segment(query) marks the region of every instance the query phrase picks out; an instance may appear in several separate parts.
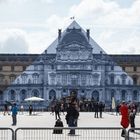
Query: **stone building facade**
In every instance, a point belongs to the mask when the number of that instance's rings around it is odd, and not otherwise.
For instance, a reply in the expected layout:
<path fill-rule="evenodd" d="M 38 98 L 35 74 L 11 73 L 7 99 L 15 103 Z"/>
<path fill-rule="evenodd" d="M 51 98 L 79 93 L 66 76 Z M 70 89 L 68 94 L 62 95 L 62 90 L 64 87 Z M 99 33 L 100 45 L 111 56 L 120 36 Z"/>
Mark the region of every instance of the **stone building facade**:
<path fill-rule="evenodd" d="M 44 98 L 46 100 L 51 101 L 55 99 L 59 99 L 67 97 L 72 95 L 80 99 L 93 100 L 102 101 L 106 103 L 111 103 L 112 97 L 114 97 L 116 101 L 120 101 L 124 100 L 129 101 L 135 101 L 140 102 L 140 55 L 107 55 L 102 49 L 90 36 L 90 32 L 88 29 L 86 32 L 74 21 L 64 32 L 58 31 L 58 38 L 49 46 L 50 47 L 41 54 L 1 54 L 0 57 L 0 98 L 1 102 L 6 100 L 9 101 L 13 101 L 23 102 L 26 97 L 36 96 Z"/>

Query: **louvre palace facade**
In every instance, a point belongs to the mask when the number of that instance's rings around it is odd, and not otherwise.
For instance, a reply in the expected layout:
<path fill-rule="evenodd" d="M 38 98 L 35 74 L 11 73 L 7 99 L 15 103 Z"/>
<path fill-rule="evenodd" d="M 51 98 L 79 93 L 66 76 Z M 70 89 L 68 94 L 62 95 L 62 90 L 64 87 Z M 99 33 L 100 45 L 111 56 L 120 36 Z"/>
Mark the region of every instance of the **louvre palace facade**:
<path fill-rule="evenodd" d="M 24 102 L 24 99 L 30 97 L 35 96 L 43 98 L 47 101 L 51 101 L 55 99 L 61 99 L 71 95 L 77 97 L 78 99 L 93 100 L 102 101 L 106 103 L 111 103 L 113 96 L 116 102 L 123 101 L 121 100 L 140 102 L 140 55 L 109 55 L 105 53 L 102 49 L 90 36 L 90 30 L 85 31 L 78 25 L 76 21 L 74 21 L 62 32 L 59 28 L 57 39 L 41 54 L 0 54 L 0 99 L 1 103 L 4 101 L 9 101 Z"/>

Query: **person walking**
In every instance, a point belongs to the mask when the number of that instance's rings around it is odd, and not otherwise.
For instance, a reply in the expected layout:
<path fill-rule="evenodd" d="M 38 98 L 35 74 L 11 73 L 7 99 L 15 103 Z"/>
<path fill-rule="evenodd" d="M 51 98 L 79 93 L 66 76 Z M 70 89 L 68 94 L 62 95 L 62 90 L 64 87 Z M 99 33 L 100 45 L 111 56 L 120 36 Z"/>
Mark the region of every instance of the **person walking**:
<path fill-rule="evenodd" d="M 8 108 L 8 106 L 5 102 L 4 107 L 4 113 L 2 114 L 6 115 L 6 112 L 9 116 L 10 114 Z"/>
<path fill-rule="evenodd" d="M 128 128 L 129 124 L 129 112 L 128 107 L 125 102 L 126 101 L 123 101 L 120 107 L 121 119 L 121 124 L 123 128 L 122 131 L 121 135 L 122 137 L 126 137 L 126 128 Z"/>
<path fill-rule="evenodd" d="M 16 104 L 17 103 L 14 103 L 11 110 L 12 114 L 12 123 L 13 121 L 12 125 L 16 125 L 17 123 L 17 116 L 18 110 Z"/>
<path fill-rule="evenodd" d="M 55 106 L 54 107 L 55 117 L 56 121 L 57 119 L 61 119 L 60 116 L 60 104 L 58 103 L 57 102 Z"/>

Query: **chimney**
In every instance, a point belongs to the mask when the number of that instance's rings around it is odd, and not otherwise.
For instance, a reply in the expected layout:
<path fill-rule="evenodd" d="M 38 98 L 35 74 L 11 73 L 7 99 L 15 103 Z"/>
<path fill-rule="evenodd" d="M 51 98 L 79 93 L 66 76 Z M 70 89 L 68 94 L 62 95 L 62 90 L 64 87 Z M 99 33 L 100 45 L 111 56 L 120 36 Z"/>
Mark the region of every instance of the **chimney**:
<path fill-rule="evenodd" d="M 91 30 L 87 29 L 87 35 L 88 41 L 90 38 L 90 31 Z"/>
<path fill-rule="evenodd" d="M 45 51 L 45 54 L 47 54 L 47 48 Z"/>
<path fill-rule="evenodd" d="M 60 41 L 61 35 L 61 29 L 58 29 L 58 38 Z"/>

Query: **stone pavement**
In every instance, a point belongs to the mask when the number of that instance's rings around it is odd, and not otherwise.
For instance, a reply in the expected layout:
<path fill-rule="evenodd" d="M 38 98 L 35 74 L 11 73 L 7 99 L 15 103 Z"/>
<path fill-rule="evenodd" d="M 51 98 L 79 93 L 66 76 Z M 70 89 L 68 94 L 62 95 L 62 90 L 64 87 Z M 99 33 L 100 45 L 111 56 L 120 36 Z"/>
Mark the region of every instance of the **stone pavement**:
<path fill-rule="evenodd" d="M 4 116 L 1 111 L 0 116 L 0 126 L 3 127 L 9 127 L 13 128 L 22 127 L 53 127 L 55 123 L 55 115 L 50 114 L 50 112 L 36 112 L 32 115 L 30 117 L 28 112 L 24 112 L 24 114 L 18 113 L 17 118 L 17 125 L 15 126 L 11 126 L 12 122 L 12 120 L 11 115 L 6 115 Z M 80 115 L 78 121 L 78 126 L 81 127 L 121 127 L 120 124 L 120 117 L 122 116 L 116 116 L 115 113 L 103 113 L 103 118 L 94 118 L 94 113 L 92 112 L 80 112 Z M 140 115 L 137 115 L 135 121 L 136 123 L 136 127 L 140 127 Z M 64 127 L 68 127 L 67 126 L 65 118 L 65 115 L 61 115 L 61 118 L 64 124 Z"/>
<path fill-rule="evenodd" d="M 95 140 L 93 139 L 100 140 L 121 140 L 125 139 L 121 137 L 121 129 L 119 130 L 107 131 L 109 130 L 88 130 L 90 131 L 84 130 L 76 130 L 76 137 L 70 138 L 68 135 L 69 130 L 63 130 L 63 134 L 52 134 L 53 130 L 51 129 L 46 131 L 47 130 L 42 131 L 38 130 L 33 131 L 33 132 L 28 130 L 25 132 L 24 132 L 21 130 L 19 130 L 18 135 L 18 140 L 46 140 L 47 137 L 47 139 L 60 140 L 67 140 L 71 139 L 78 140 Z M 16 128 L 23 127 L 54 127 L 55 121 L 55 115 L 50 114 L 50 112 L 37 112 L 30 116 L 28 112 L 24 112 L 24 114 L 19 113 L 17 117 L 17 124 L 16 126 L 12 126 L 12 120 L 11 115 L 8 115 L 4 116 L 1 111 L 0 116 L 0 127 L 9 127 L 13 129 L 14 131 Z M 108 128 L 109 127 L 121 127 L 120 124 L 120 120 L 121 116 L 116 116 L 115 113 L 103 113 L 103 118 L 94 118 L 94 113 L 92 112 L 80 112 L 80 115 L 78 121 L 78 126 L 81 127 L 104 127 Z M 136 118 L 135 123 L 136 121 L 136 127 L 139 127 L 140 129 L 140 118 L 139 114 Z M 65 118 L 65 115 L 61 115 L 61 118 L 64 124 L 64 127 L 68 127 L 67 126 Z M 129 140 L 135 140 L 133 137 Z M 30 136 L 28 137 L 27 135 L 29 134 Z M 10 139 L 5 139 L 8 140 Z"/>

